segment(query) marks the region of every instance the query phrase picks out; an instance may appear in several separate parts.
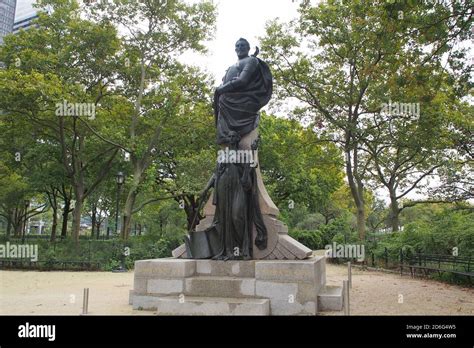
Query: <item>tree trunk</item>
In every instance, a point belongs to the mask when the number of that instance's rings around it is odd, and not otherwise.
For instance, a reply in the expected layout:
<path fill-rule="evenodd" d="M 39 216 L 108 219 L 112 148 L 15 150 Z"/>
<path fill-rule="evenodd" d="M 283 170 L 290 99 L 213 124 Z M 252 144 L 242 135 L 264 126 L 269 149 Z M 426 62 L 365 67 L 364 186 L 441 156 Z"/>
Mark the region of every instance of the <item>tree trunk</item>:
<path fill-rule="evenodd" d="M 122 219 L 123 223 L 121 227 L 121 237 L 123 240 L 127 240 L 130 234 L 131 223 L 132 219 L 133 210 L 138 193 L 139 187 L 144 178 L 143 173 L 145 168 L 134 160 L 133 164 L 135 168 L 134 170 L 133 181 L 128 193 L 123 212 L 123 217 Z"/>
<path fill-rule="evenodd" d="M 132 218 L 132 212 L 135 202 L 137 196 L 137 192 L 136 189 L 131 189 L 128 194 L 123 213 L 123 223 L 121 227 L 121 237 L 123 240 L 127 240 L 129 236 Z"/>
<path fill-rule="evenodd" d="M 26 233 L 27 221 L 26 210 L 25 208 L 24 215 L 22 218 L 21 231 L 23 237 L 24 237 Z"/>
<path fill-rule="evenodd" d="M 357 220 L 358 234 L 361 241 L 365 241 L 366 231 L 366 211 L 364 195 L 364 185 L 358 180 L 357 179 L 358 185 L 357 184 L 358 190 L 359 199 L 358 200 L 359 204 L 357 207 Z"/>
<path fill-rule="evenodd" d="M 365 240 L 365 233 L 366 229 L 365 222 L 366 220 L 365 209 L 364 207 L 361 209 L 357 208 L 357 226 L 359 237 L 362 241 Z"/>
<path fill-rule="evenodd" d="M 51 191 L 46 191 L 46 192 L 48 199 L 53 211 L 52 221 L 52 225 L 50 238 L 50 242 L 54 242 L 56 237 L 57 227 L 57 219 L 58 221 L 57 212 L 58 212 L 57 197 L 56 193 L 59 192 L 53 187 L 51 187 Z"/>
<path fill-rule="evenodd" d="M 82 211 L 83 203 L 83 198 L 81 193 L 77 193 L 76 195 L 76 199 L 75 206 L 73 212 L 73 222 L 72 233 L 73 239 L 75 242 L 77 246 L 79 242 L 80 227 Z"/>
<path fill-rule="evenodd" d="M 67 236 L 67 228 L 69 215 L 70 207 L 70 201 L 69 199 L 65 199 L 64 202 L 64 207 L 62 216 L 63 216 L 62 220 L 62 224 L 61 237 L 64 238 Z"/>
<path fill-rule="evenodd" d="M 366 225 L 365 224 L 366 217 L 364 197 L 363 195 L 364 191 L 364 187 L 363 183 L 359 180 L 355 178 L 355 170 L 353 171 L 351 159 L 350 150 L 346 147 L 346 173 L 348 180 L 349 185 L 352 196 L 357 209 L 357 226 L 359 238 L 361 241 L 365 240 Z M 354 167 L 358 167 L 357 158 L 355 155 L 354 162 Z"/>
<path fill-rule="evenodd" d="M 94 233 L 96 226 L 97 222 L 97 218 L 96 209 L 94 205 L 92 207 L 91 224 L 91 239 L 94 238 Z"/>
<path fill-rule="evenodd" d="M 21 237 L 22 233 L 22 231 L 23 221 L 21 217 L 22 213 L 22 210 L 17 207 L 14 211 L 14 218 L 13 222 L 14 230 L 14 236 L 18 238 Z"/>
<path fill-rule="evenodd" d="M 12 225 L 11 214 L 10 215 L 7 219 L 7 226 L 6 233 L 7 239 L 10 237 Z"/>
<path fill-rule="evenodd" d="M 393 232 L 398 232 L 399 230 L 399 215 L 400 211 L 399 209 L 398 202 L 395 195 L 391 193 L 390 196 L 391 203 L 390 206 L 390 220 L 392 231 Z"/>
<path fill-rule="evenodd" d="M 54 206 L 53 209 L 53 218 L 51 232 L 50 242 L 54 242 L 56 237 L 57 227 L 57 210 L 58 212 L 57 206 Z"/>

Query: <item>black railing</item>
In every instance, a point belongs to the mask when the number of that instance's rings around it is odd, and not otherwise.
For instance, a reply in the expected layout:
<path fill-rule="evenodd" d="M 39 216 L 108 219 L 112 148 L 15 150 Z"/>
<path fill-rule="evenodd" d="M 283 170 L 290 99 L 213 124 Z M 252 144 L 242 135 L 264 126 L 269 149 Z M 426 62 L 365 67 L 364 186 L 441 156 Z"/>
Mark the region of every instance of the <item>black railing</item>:
<path fill-rule="evenodd" d="M 33 261 L 29 260 L 15 259 L 0 259 L 0 269 L 11 269 L 54 270 L 89 270 L 93 271 L 96 270 L 100 270 L 101 266 L 101 262 L 96 261 L 82 260 L 73 261 L 53 260 Z"/>
<path fill-rule="evenodd" d="M 416 275 L 427 275 L 433 272 L 436 272 L 441 275 L 441 273 L 449 273 L 467 277 L 471 280 L 474 275 L 473 268 L 474 259 L 469 256 L 439 255 L 435 255 L 416 253 L 407 253 L 400 250 L 400 274 L 403 274 L 404 270 L 408 269 L 412 277 Z"/>

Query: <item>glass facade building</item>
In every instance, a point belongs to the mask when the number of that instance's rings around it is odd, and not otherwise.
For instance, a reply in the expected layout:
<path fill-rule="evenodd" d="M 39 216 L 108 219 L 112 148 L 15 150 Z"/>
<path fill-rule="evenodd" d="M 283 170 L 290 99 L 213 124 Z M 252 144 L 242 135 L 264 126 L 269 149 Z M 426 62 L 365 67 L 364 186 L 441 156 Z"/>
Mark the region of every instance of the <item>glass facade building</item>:
<path fill-rule="evenodd" d="M 3 44 L 3 37 L 8 34 L 12 32 L 14 24 L 15 16 L 16 0 L 0 0 L 0 45 Z"/>
<path fill-rule="evenodd" d="M 26 29 L 31 25 L 31 21 L 37 18 L 37 9 L 32 6 L 37 1 L 33 0 L 16 0 L 17 4 L 16 5 L 16 11 L 14 24 L 13 28 L 13 32 L 16 32 L 21 29 Z"/>

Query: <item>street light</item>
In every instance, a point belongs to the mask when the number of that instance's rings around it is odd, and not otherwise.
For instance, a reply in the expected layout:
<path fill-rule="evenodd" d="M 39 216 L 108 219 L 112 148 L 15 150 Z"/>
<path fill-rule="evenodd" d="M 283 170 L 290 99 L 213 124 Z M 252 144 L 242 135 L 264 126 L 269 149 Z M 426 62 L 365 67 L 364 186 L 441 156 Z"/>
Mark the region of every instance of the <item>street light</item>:
<path fill-rule="evenodd" d="M 25 211 L 24 224 L 23 229 L 22 244 L 24 244 L 26 232 L 27 222 L 27 210 L 30 204 L 30 201 L 26 199 L 24 201 Z"/>
<path fill-rule="evenodd" d="M 117 234 L 118 228 L 118 217 L 119 207 L 120 193 L 121 187 L 124 182 L 124 175 L 122 171 L 118 172 L 116 176 L 117 190 L 116 208 L 115 225 L 115 235 Z"/>

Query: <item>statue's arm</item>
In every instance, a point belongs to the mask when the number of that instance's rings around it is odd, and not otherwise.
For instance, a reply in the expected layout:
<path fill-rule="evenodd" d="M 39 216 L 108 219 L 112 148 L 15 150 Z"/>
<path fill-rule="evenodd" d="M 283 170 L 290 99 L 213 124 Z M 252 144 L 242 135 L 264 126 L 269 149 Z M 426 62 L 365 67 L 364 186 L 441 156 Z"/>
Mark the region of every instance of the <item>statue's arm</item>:
<path fill-rule="evenodd" d="M 209 180 L 205 188 L 201 193 L 202 196 L 205 196 L 210 188 L 214 186 L 216 178 L 216 174 L 214 172 L 213 174 Z"/>
<path fill-rule="evenodd" d="M 256 57 L 251 57 L 246 64 L 243 69 L 239 76 L 235 79 L 217 88 L 217 92 L 220 94 L 234 91 L 249 84 L 252 77 L 258 67 L 258 61 Z"/>

